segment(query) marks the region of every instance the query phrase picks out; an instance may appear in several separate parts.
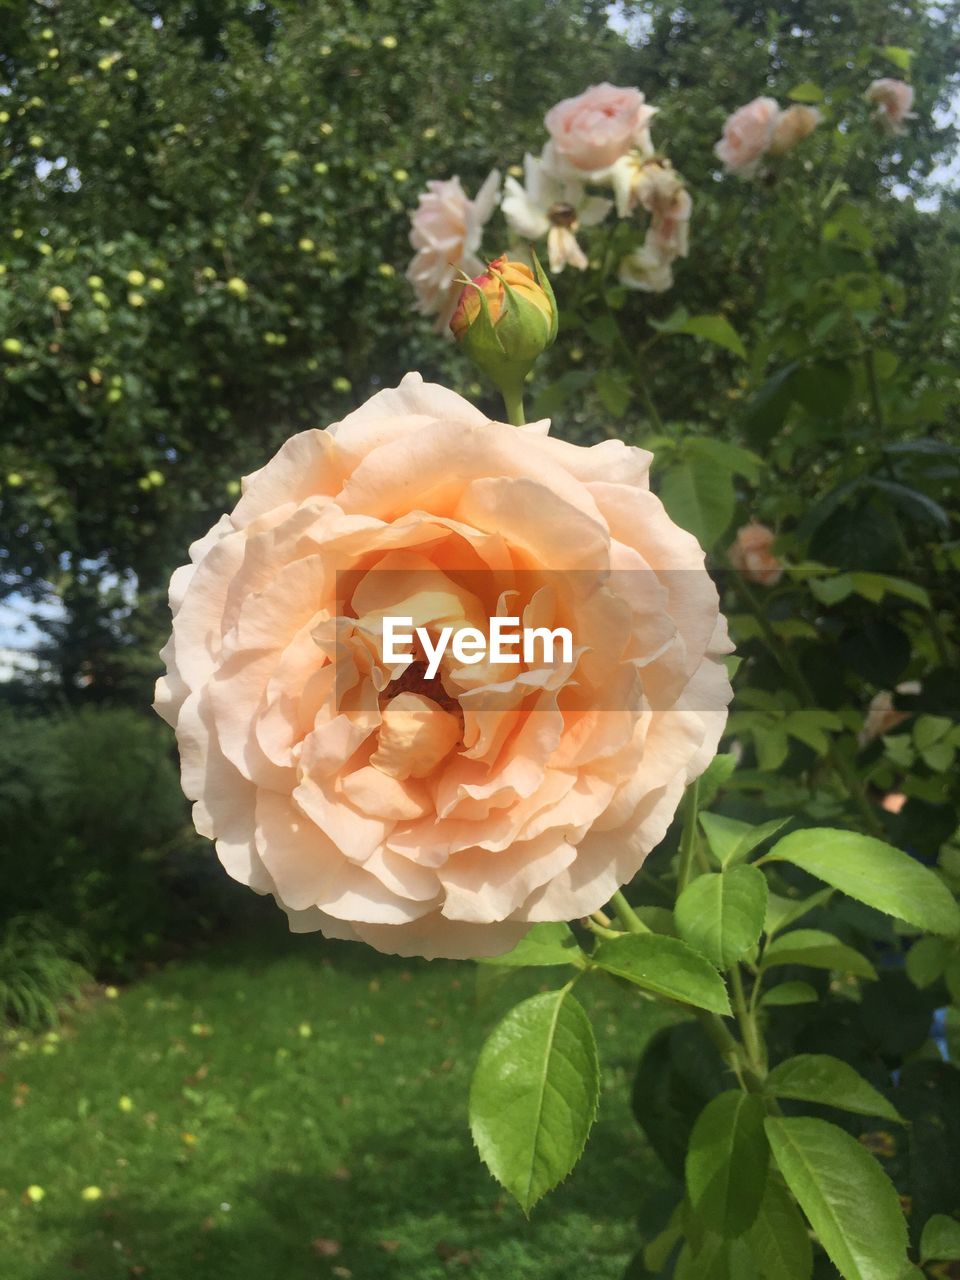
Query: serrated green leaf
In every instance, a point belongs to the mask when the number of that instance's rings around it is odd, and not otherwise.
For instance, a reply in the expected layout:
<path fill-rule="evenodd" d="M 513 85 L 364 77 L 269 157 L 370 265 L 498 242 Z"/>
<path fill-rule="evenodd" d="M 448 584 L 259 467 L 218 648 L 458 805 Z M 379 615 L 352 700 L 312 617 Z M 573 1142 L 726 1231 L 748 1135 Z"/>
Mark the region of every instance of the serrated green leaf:
<path fill-rule="evenodd" d="M 699 951 L 717 968 L 728 969 L 757 945 L 763 926 L 767 893 L 766 878 L 757 867 L 742 865 L 732 867 L 721 873 L 710 873 L 698 877 L 683 890 L 676 904 L 674 916 L 682 939 Z"/>
<path fill-rule="evenodd" d="M 599 1095 L 599 1069 L 595 1039 L 587 1016 L 567 988 L 526 999 L 507 1013 L 483 1046 L 473 1078 L 469 1106 L 471 1131 L 480 1156 L 495 1178 L 512 1194 L 526 1214 L 543 1195 L 566 1177 L 579 1159 L 596 1114 Z"/>
<path fill-rule="evenodd" d="M 830 828 L 814 828 L 794 832 L 781 839 L 765 857 L 763 861 L 787 861 L 865 904 L 931 933 L 954 935 L 960 933 L 960 909 L 945 885 L 936 874 L 907 855 L 878 839 L 858 833 Z"/>
<path fill-rule="evenodd" d="M 771 1176 L 768 1180 L 756 1219 L 750 1229 L 747 1238 L 765 1280 L 808 1280 L 812 1273 L 813 1261 L 812 1247 L 807 1227 L 801 1214 L 787 1191 L 775 1177 Z"/>
<path fill-rule="evenodd" d="M 764 1107 L 759 1097 L 739 1090 L 729 1090 L 717 1096 L 702 1111 L 694 1127 L 686 1160 L 686 1182 L 692 1209 L 706 1228 L 726 1238 L 741 1236 L 755 1220 L 767 1184 L 768 1146 L 764 1130 Z"/>
<path fill-rule="evenodd" d="M 619 938 L 602 941 L 592 956 L 593 963 L 607 972 L 632 982 L 644 989 L 659 995 L 720 1014 L 730 1014 L 729 999 L 722 979 L 716 969 L 698 952 L 679 939 L 656 934 L 635 934 Z"/>
<path fill-rule="evenodd" d="M 800 1054 L 779 1064 L 771 1070 L 764 1085 L 774 1096 L 838 1107 L 857 1114 L 893 1120 L 903 1123 L 903 1119 L 891 1103 L 850 1065 L 830 1055 L 818 1054 Z"/>
<path fill-rule="evenodd" d="M 789 1187 L 814 1228 L 828 1256 L 846 1280 L 898 1280 L 909 1263 L 907 1256 L 907 1231 L 897 1192 L 875 1159 L 854 1138 L 833 1124 L 809 1117 L 792 1118 L 768 1117 L 764 1124 L 774 1158 Z"/>
<path fill-rule="evenodd" d="M 920 1248 L 921 1260 L 924 1263 L 931 1261 L 951 1261 L 960 1259 L 960 1221 L 945 1214 L 934 1214 L 928 1220 L 923 1229 Z"/>
<path fill-rule="evenodd" d="M 756 848 L 779 831 L 791 819 L 787 818 L 775 819 L 759 825 L 749 824 L 722 814 L 700 813 L 699 820 L 711 851 L 723 867 L 727 867 L 742 861 Z"/>
<path fill-rule="evenodd" d="M 509 952 L 499 956 L 482 958 L 479 963 L 495 966 L 509 967 L 571 965 L 581 968 L 585 967 L 587 960 L 585 953 L 581 950 L 573 933 L 567 924 L 559 922 L 536 924 L 522 940 Z"/>
<path fill-rule="evenodd" d="M 761 967 L 766 970 L 775 966 L 796 964 L 834 971 L 846 972 L 867 979 L 876 979 L 876 971 L 868 959 L 856 950 L 844 944 L 833 935 L 823 931 L 810 929 L 795 929 L 776 937 L 765 947 Z"/>
<path fill-rule="evenodd" d="M 810 1003 L 814 1003 L 819 999 L 816 989 L 808 983 L 799 980 L 778 984 L 765 992 L 760 1001 L 761 1006 L 786 1006 Z"/>

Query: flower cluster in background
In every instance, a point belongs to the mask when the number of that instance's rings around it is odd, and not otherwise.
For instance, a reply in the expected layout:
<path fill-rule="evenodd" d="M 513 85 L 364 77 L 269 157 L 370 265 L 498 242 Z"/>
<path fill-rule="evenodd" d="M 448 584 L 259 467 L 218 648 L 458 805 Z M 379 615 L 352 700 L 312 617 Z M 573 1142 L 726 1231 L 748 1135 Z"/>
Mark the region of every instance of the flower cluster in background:
<path fill-rule="evenodd" d="M 643 213 L 650 216 L 643 244 L 622 259 L 617 273 L 625 287 L 654 292 L 666 291 L 673 283 L 672 263 L 688 253 L 688 231 L 692 202 L 684 183 L 667 157 L 655 150 L 649 127 L 656 112 L 639 90 L 602 83 L 549 109 L 544 122 L 549 136 L 539 155 L 527 154 L 505 180 L 500 207 L 513 238 L 538 246 L 544 244 L 551 272 L 558 275 L 567 267 L 585 271 L 590 262 L 579 237 L 582 230 L 600 225 L 614 210 L 621 220 Z M 411 243 L 416 253 L 407 271 L 421 313 L 437 316 L 437 329 L 445 329 L 455 306 L 463 274 L 474 277 L 482 268 L 477 259 L 481 234 L 499 199 L 499 176 L 492 172 L 474 200 L 469 200 L 458 179 L 430 182 L 412 215 Z"/>
<path fill-rule="evenodd" d="M 616 273 L 623 287 L 649 292 L 664 292 L 673 285 L 673 263 L 688 254 L 692 199 L 683 179 L 666 156 L 655 148 L 650 128 L 657 111 L 638 89 L 601 83 L 554 105 L 543 121 L 549 136 L 539 155 L 525 154 L 522 167 L 511 166 L 501 192 L 499 171 L 493 170 L 472 200 L 457 178 L 429 182 L 413 213 L 410 240 L 415 253 L 407 271 L 421 314 L 435 316 L 438 331 L 448 328 L 464 278 L 476 276 L 483 268 L 479 255 L 483 228 L 499 205 L 513 239 L 545 247 L 551 273 L 558 274 L 568 267 L 583 271 L 591 264 L 580 234 L 605 222 L 613 210 L 620 220 L 648 215 L 644 240 L 620 258 Z M 797 102 L 783 109 L 773 97 L 759 96 L 732 112 L 713 151 L 728 173 L 751 179 L 767 158 L 781 157 L 809 137 L 825 118 L 817 108 Z M 905 122 L 913 118 L 913 88 L 902 80 L 885 78 L 872 81 L 864 96 L 881 128 L 891 134 L 905 133 Z"/>

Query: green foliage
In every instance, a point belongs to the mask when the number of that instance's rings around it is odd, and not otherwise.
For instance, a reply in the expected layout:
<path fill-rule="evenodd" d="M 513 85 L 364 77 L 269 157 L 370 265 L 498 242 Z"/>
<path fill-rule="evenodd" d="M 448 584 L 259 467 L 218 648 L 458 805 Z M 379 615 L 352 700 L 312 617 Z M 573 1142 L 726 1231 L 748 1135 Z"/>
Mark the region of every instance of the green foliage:
<path fill-rule="evenodd" d="M 875 839 L 853 832 L 819 828 L 791 833 L 777 843 L 766 857 L 771 860 L 786 860 L 864 903 L 926 931 L 954 935 L 960 934 L 960 909 L 942 880 L 907 855 Z"/>
<path fill-rule="evenodd" d="M 714 1098 L 702 1112 L 692 1132 L 686 1163 L 686 1183 L 692 1209 L 707 1230 L 729 1239 L 742 1235 L 753 1223 L 759 1210 L 767 1181 L 768 1147 L 764 1129 L 764 1106 L 757 1096 L 738 1090 L 729 1090 Z"/>
<path fill-rule="evenodd" d="M 649 933 L 625 935 L 616 939 L 601 942 L 592 957 L 594 965 L 617 977 L 622 978 L 658 995 L 713 1012 L 724 1013 L 729 1011 L 729 1002 L 719 973 L 703 956 L 679 939 Z"/>
<path fill-rule="evenodd" d="M 850 1136 L 837 1127 L 819 1119 L 768 1117 L 764 1123 L 775 1161 L 789 1186 L 817 1233 L 821 1243 L 844 1280 L 901 1280 L 908 1263 L 906 1226 L 895 1189 L 872 1156 Z"/>
<path fill-rule="evenodd" d="M 87 957 L 78 933 L 57 928 L 47 917 L 39 914 L 10 917 L 0 928 L 0 1023 L 9 1020 L 31 1030 L 57 1026 L 60 1007 L 68 1000 L 77 996 L 90 978 L 83 964 Z"/>
<path fill-rule="evenodd" d="M 222 877 L 209 851 L 200 845 L 187 826 L 188 816 L 163 726 L 145 714 L 121 709 L 84 711 L 53 717 L 3 717 L 0 738 L 0 822 L 5 832 L 5 855 L 0 866 L 0 919 L 40 912 L 69 933 L 83 936 L 88 962 L 97 974 L 120 974 L 165 951 L 172 941 L 199 936 L 221 918 Z"/>
<path fill-rule="evenodd" d="M 728 968 L 742 958 L 756 946 L 763 928 L 767 894 L 767 883 L 761 871 L 752 866 L 734 866 L 721 873 L 709 873 L 698 878 L 681 893 L 675 907 L 677 926 L 683 939 L 702 953 L 718 968 Z"/>
<path fill-rule="evenodd" d="M 479 1058 L 470 1096 L 470 1127 L 481 1157 L 496 1177 L 513 1195 L 525 1212 L 567 1176 L 580 1155 L 595 1117 L 599 1094 L 599 1071 L 596 1047 L 589 1019 L 566 987 L 559 991 L 532 997 L 512 1009 L 487 1041 Z"/>
<path fill-rule="evenodd" d="M 802 1054 L 785 1060 L 772 1070 L 766 1080 L 766 1087 L 773 1096 L 833 1106 L 863 1115 L 880 1117 L 895 1121 L 903 1121 L 897 1111 L 885 1098 L 846 1063 L 829 1055 Z"/>

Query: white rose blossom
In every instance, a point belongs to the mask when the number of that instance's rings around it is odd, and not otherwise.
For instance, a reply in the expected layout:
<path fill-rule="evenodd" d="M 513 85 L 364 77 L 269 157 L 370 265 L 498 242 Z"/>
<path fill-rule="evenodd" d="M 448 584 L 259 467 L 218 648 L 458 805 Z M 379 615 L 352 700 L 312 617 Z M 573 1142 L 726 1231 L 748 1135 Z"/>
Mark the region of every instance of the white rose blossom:
<path fill-rule="evenodd" d="M 556 275 L 568 265 L 580 270 L 587 268 L 588 261 L 575 236 L 579 228 L 597 225 L 605 219 L 613 206 L 611 200 L 587 194 L 582 182 L 558 172 L 551 164 L 552 150 L 549 143 L 539 159 L 527 153 L 524 158 L 524 186 L 511 176 L 506 179 L 502 210 L 511 230 L 523 238 L 534 241 L 546 238 L 550 270 Z"/>

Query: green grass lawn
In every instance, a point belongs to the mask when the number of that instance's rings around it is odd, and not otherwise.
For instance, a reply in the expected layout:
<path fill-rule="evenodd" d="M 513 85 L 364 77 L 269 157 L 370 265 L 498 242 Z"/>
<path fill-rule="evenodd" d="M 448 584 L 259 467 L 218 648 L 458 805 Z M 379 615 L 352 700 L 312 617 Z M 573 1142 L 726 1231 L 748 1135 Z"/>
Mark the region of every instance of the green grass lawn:
<path fill-rule="evenodd" d="M 257 915 L 254 932 L 172 964 L 112 998 L 98 997 L 71 1018 L 56 1036 L 9 1039 L 0 1062 L 4 1118 L 0 1158 L 0 1272 L 5 1280 L 146 1276 L 154 1280 L 295 1280 L 468 1277 L 472 1280 L 560 1279 L 581 1274 L 593 1280 L 618 1280 L 636 1244 L 636 1218 L 664 1195 L 666 1176 L 639 1136 L 628 1109 L 631 1062 L 663 1015 L 608 981 L 585 979 L 579 992 L 593 1018 L 605 1074 L 600 1114 L 583 1159 L 568 1182 L 536 1208 L 529 1223 L 480 1166 L 467 1129 L 468 1083 L 480 1044 L 502 1010 L 552 976 L 528 970 L 478 999 L 476 965 L 393 960 L 357 946 L 283 935 L 274 917 Z M 36 1204 L 26 1194 L 32 1185 L 45 1193 Z"/>

